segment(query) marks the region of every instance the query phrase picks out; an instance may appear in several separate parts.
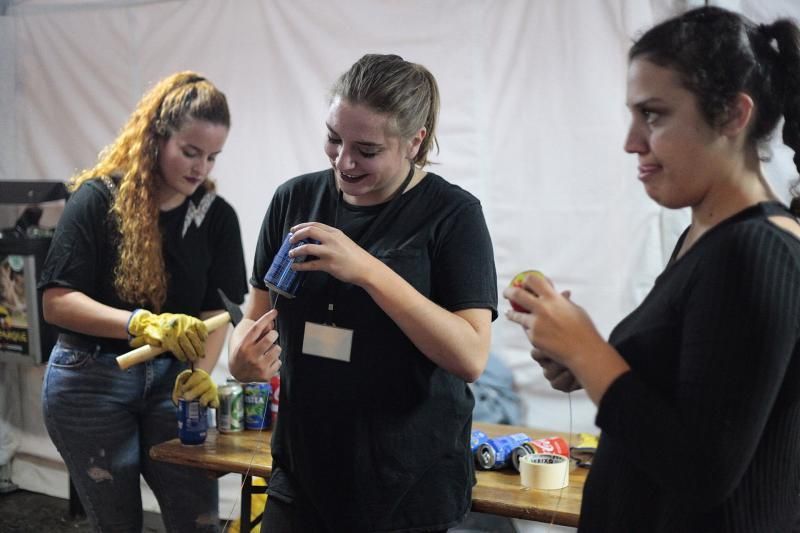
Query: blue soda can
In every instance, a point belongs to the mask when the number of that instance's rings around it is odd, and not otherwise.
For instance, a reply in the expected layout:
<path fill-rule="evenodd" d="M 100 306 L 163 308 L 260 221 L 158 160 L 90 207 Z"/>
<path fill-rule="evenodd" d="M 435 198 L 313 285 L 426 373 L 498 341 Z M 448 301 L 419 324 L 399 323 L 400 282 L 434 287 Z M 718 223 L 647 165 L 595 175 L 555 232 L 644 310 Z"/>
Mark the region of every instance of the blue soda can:
<path fill-rule="evenodd" d="M 479 430 L 472 430 L 471 435 L 470 443 L 472 452 L 475 453 L 480 445 L 488 441 L 489 437 L 483 432 Z"/>
<path fill-rule="evenodd" d="M 243 385 L 244 408 L 245 422 L 245 429 L 254 430 L 268 429 L 270 426 L 270 419 L 269 400 L 271 393 L 271 386 L 269 383 L 256 382 L 252 383 L 247 383 Z"/>
<path fill-rule="evenodd" d="M 189 401 L 182 398 L 178 400 L 177 414 L 178 428 L 178 435 L 181 443 L 187 445 L 194 445 L 201 444 L 206 440 L 208 424 L 207 419 L 207 409 L 200 404 L 199 400 L 193 400 Z"/>
<path fill-rule="evenodd" d="M 513 450 L 522 444 L 532 439 L 524 433 L 518 433 L 491 439 L 480 445 L 476 453 L 476 459 L 481 469 L 488 470 L 502 469 L 510 465 Z"/>
<path fill-rule="evenodd" d="M 305 277 L 305 272 L 297 272 L 291 269 L 291 265 L 296 262 L 302 262 L 306 257 L 294 258 L 289 257 L 289 251 L 294 248 L 301 245 L 311 243 L 318 244 L 318 241 L 312 239 L 308 240 L 301 240 L 295 243 L 289 243 L 293 233 L 289 232 L 286 236 L 263 280 L 270 290 L 288 298 L 294 298 L 301 286 Z"/>

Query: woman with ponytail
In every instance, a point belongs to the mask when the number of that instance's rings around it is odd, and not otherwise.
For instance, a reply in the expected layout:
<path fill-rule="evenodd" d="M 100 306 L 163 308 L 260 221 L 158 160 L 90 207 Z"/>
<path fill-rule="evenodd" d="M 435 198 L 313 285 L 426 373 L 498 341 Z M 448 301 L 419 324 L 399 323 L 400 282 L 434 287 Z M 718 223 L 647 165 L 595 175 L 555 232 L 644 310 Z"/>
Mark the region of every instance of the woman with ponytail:
<path fill-rule="evenodd" d="M 209 334 L 202 320 L 224 309 L 216 289 L 222 289 L 233 301 L 242 302 L 247 289 L 239 223 L 233 208 L 215 193 L 210 173 L 228 135 L 230 119 L 226 97 L 210 81 L 192 72 L 179 72 L 160 81 L 144 95 L 115 141 L 101 152 L 94 167 L 76 174 L 68 184 L 72 193 L 57 227 L 40 279 L 44 318 L 61 332 L 50 357 L 43 385 L 44 416 L 48 432 L 63 458 L 91 525 L 97 531 L 140 532 L 142 528 L 141 475 L 157 497 L 167 532 L 218 531 L 218 483 L 193 469 L 150 460 L 149 447 L 178 436 L 174 403 L 179 395 L 214 407 L 217 403 L 216 387 L 210 377 L 226 337 L 224 328 Z M 117 356 L 143 344 L 165 347 L 166 354 L 123 371 L 116 364 Z"/>
<path fill-rule="evenodd" d="M 632 116 L 624 150 L 639 157 L 639 178 L 649 196 L 663 207 L 691 209 L 691 224 L 680 238 L 665 269 L 644 302 L 615 328 L 606 343 L 583 310 L 539 277 L 529 276 L 523 288 L 506 289 L 505 296 L 531 312 L 508 311 L 508 318 L 522 325 L 534 347 L 533 355 L 555 388 L 568 391 L 582 386 L 598 407 L 596 423 L 603 432 L 583 494 L 579 532 L 722 532 L 771 533 L 800 531 L 800 230 L 797 199 L 788 207 L 775 198 L 761 171 L 763 146 L 783 116 L 783 139 L 795 152 L 795 164 L 800 163 L 800 38 L 797 25 L 786 19 L 760 26 L 739 15 L 717 7 L 698 8 L 657 25 L 642 35 L 630 50 L 626 100 Z"/>
<path fill-rule="evenodd" d="M 263 381 L 275 370 L 268 357 L 281 351 L 280 416 L 272 440 L 273 469 L 262 529 L 273 532 L 441 531 L 458 524 L 470 509 L 474 473 L 469 441 L 473 400 L 467 383 L 476 380 L 487 364 L 491 323 L 497 314 L 496 277 L 491 243 L 479 201 L 474 196 L 424 168 L 434 146 L 440 93 L 429 70 L 394 55 L 365 55 L 343 74 L 333 87 L 327 119 L 325 149 L 331 168 L 291 179 L 278 188 L 264 218 L 250 282 L 254 286 L 244 318 L 231 337 L 230 368 L 239 380 Z M 296 246 L 289 255 L 306 259 L 291 268 L 307 277 L 294 298 L 272 294 L 264 278 L 289 232 Z"/>

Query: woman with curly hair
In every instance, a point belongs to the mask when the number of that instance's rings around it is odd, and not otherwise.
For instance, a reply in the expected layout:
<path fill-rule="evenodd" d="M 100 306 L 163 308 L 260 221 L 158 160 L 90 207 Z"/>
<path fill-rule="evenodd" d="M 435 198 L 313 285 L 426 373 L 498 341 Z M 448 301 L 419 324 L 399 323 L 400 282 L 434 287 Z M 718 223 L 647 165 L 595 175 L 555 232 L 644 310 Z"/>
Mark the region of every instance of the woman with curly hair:
<path fill-rule="evenodd" d="M 169 531 L 217 531 L 219 523 L 217 483 L 192 469 L 150 461 L 149 447 L 177 436 L 174 402 L 178 395 L 216 406 L 216 387 L 209 375 L 217 360 L 227 332 L 223 329 L 209 333 L 201 320 L 222 311 L 218 288 L 240 303 L 247 291 L 239 222 L 233 208 L 216 194 L 208 176 L 226 140 L 231 123 L 226 98 L 211 82 L 193 72 L 181 72 L 163 79 L 143 97 L 114 143 L 101 152 L 96 165 L 75 175 L 68 184 L 72 193 L 58 226 L 41 277 L 44 319 L 58 327 L 60 334 L 49 361 L 43 388 L 44 415 L 48 432 L 60 452 L 93 527 L 99 531 L 142 531 L 141 473 L 159 501 L 164 523 Z M 145 343 L 166 348 L 164 355 L 124 371 L 118 368 L 115 357 Z"/>

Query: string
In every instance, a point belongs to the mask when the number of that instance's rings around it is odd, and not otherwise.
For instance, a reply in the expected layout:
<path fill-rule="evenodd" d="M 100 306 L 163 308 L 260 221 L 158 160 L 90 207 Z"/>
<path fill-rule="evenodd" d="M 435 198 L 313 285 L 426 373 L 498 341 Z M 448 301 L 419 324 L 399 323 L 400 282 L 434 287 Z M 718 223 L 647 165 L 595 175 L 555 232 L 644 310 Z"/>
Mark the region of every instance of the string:
<path fill-rule="evenodd" d="M 369 224 L 360 237 L 351 236 L 352 240 L 357 244 L 366 250 L 368 240 L 379 226 L 390 216 L 399 204 L 399 199 L 413 179 L 415 173 L 416 167 L 411 160 L 409 171 L 402 182 L 384 202 L 384 207 L 377 216 Z M 326 323 L 331 325 L 335 325 L 335 306 L 341 282 L 332 276 L 329 276 L 327 287 L 328 309 Z M 343 190 L 339 187 L 336 199 L 334 214 L 333 227 L 339 229 L 339 214 L 343 201 Z M 335 171 L 333 171 L 334 183 L 335 185 Z"/>
<path fill-rule="evenodd" d="M 567 478 L 569 477 L 571 465 L 572 465 L 571 460 L 572 438 L 573 434 L 573 414 L 571 396 L 571 391 L 568 392 L 569 416 L 568 450 L 568 462 L 566 474 Z M 554 523 L 562 497 L 564 488 L 564 484 L 562 479 L 562 487 L 560 488 L 558 497 L 552 517 L 547 529 L 548 533 L 554 524 Z"/>
<path fill-rule="evenodd" d="M 257 438 L 257 445 L 249 461 L 248 467 L 242 479 L 239 489 L 239 497 L 234 502 L 222 531 L 224 533 L 231 521 L 237 505 L 241 506 L 240 502 L 242 495 L 242 491 L 250 472 L 256 455 L 261 451 L 260 448 L 261 440 Z M 269 401 L 266 401 L 264 407 L 264 412 L 262 416 L 261 426 L 258 430 L 259 435 L 263 431 L 266 418 L 266 414 L 269 410 Z M 279 298 L 280 294 L 276 292 L 270 291 L 272 309 L 275 309 Z M 275 295 L 274 300 L 271 297 L 272 293 Z"/>
<path fill-rule="evenodd" d="M 277 303 L 280 296 L 280 293 L 272 291 L 270 291 L 270 295 L 272 309 L 276 309 Z M 274 301 L 271 297 L 272 294 L 275 294 Z"/>
<path fill-rule="evenodd" d="M 242 491 L 251 470 L 256 454 L 260 451 L 261 445 L 261 439 L 257 438 L 256 448 L 251 457 L 246 471 L 242 479 L 239 489 L 239 497 L 234 502 L 222 531 L 223 533 L 227 530 L 228 526 L 232 520 L 233 514 L 242 497 Z M 264 424 L 266 420 L 266 414 L 269 410 L 269 402 L 267 401 L 264 405 L 264 412 L 262 415 L 261 425 L 258 430 L 258 434 L 260 435 L 264 428 Z M 251 517 L 247 517 L 249 522 L 250 518 Z M 241 529 L 241 523 L 240 525 L 240 531 Z"/>

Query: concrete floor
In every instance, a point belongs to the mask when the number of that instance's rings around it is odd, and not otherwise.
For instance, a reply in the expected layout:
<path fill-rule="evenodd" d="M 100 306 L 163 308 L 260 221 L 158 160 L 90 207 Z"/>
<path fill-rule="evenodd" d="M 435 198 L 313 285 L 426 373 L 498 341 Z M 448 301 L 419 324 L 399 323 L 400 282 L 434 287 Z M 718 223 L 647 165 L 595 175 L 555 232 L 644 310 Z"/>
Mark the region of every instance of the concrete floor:
<path fill-rule="evenodd" d="M 85 517 L 81 516 L 74 517 L 70 516 L 68 500 L 22 490 L 17 490 L 4 494 L 0 494 L 0 533 L 91 533 L 92 529 Z M 143 532 L 148 533 L 165 533 L 159 514 L 153 513 L 145 513 Z"/>
<path fill-rule="evenodd" d="M 21 490 L 5 493 L 0 495 L 0 533 L 92 533 L 92 529 L 84 516 L 70 517 L 69 500 Z M 517 533 L 509 520 L 479 513 L 471 513 L 462 525 L 451 530 L 452 533 Z M 145 513 L 143 533 L 166 533 L 158 513 Z M 562 531 L 556 525 L 554 531 Z M 224 531 L 224 523 L 219 530 Z"/>

